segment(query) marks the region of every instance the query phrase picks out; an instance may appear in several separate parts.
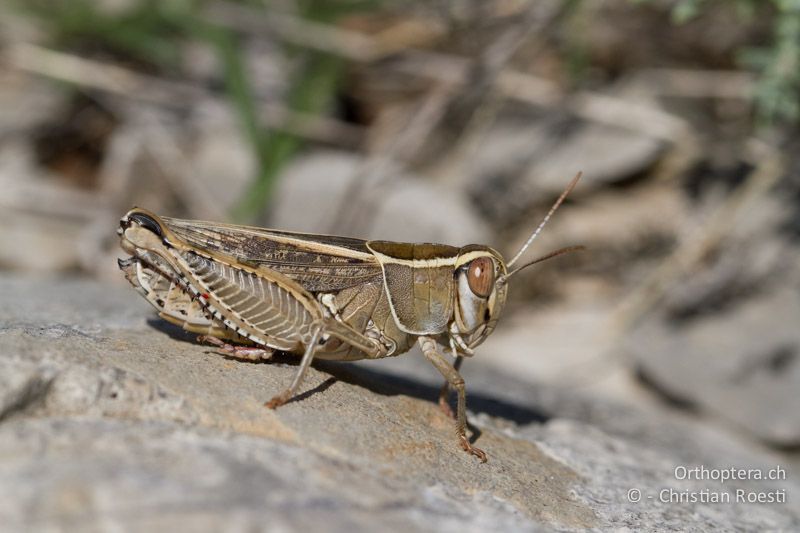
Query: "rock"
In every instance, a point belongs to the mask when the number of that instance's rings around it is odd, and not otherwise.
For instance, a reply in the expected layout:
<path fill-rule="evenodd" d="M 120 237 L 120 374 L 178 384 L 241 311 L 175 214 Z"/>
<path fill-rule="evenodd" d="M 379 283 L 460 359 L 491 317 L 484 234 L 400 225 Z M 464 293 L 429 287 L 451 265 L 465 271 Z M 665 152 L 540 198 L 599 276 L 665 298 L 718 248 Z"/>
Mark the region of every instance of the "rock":
<path fill-rule="evenodd" d="M 619 279 L 635 281 L 648 273 L 673 250 L 675 244 L 691 221 L 689 205 L 679 190 L 656 183 L 643 183 L 628 187 L 624 195 L 605 191 L 563 205 L 553 217 L 524 257 L 532 259 L 549 251 L 566 246 L 579 244 L 586 247 L 585 251 L 544 263 L 536 267 L 536 272 L 525 273 L 514 282 L 512 295 L 528 294 L 533 298 L 542 293 L 546 294 L 568 277 L 563 275 L 566 268 L 595 276 L 601 284 L 619 290 Z M 549 205 L 529 212 L 525 217 L 527 223 L 518 225 L 511 238 L 507 258 L 517 251 L 527 240 L 549 209 Z M 620 294 L 616 294 L 611 299 L 604 299 L 602 305 L 615 306 Z M 560 271 L 560 276 L 548 275 Z"/>
<path fill-rule="evenodd" d="M 233 110 L 228 105 L 221 105 L 215 102 L 206 102 L 193 112 L 191 125 L 195 140 L 186 152 L 187 162 L 191 164 L 191 179 L 193 186 L 202 187 L 204 194 L 212 199 L 217 211 L 213 216 L 222 217 L 233 209 L 246 192 L 248 187 L 258 172 L 258 165 L 251 146 L 243 134 L 243 130 Z M 207 217 L 213 213 L 203 213 Z"/>
<path fill-rule="evenodd" d="M 561 193 L 575 174 L 583 170 L 584 177 L 573 198 L 608 184 L 623 181 L 653 165 L 665 147 L 660 141 L 603 125 L 578 125 L 551 119 L 535 120 L 527 116 L 526 120 L 501 120 L 496 127 L 488 132 L 463 179 L 463 184 L 482 213 L 501 224 L 510 224 L 533 206 L 549 204 Z"/>
<path fill-rule="evenodd" d="M 779 228 L 787 218 L 787 206 L 784 199 L 767 197 L 735 219 L 724 237 L 701 260 L 683 267 L 679 275 L 667 280 L 660 300 L 651 312 L 639 318 L 639 324 L 627 340 L 626 349 L 646 383 L 668 398 L 729 422 L 767 443 L 781 447 L 800 447 L 800 397 L 796 394 L 800 384 L 800 300 L 795 289 L 800 281 L 800 247 L 781 235 Z"/>
<path fill-rule="evenodd" d="M 634 354 L 640 371 L 647 381 L 670 397 L 689 404 L 739 425 L 759 438 L 778 446 L 793 447 L 800 445 L 800 397 L 797 393 L 800 383 L 800 301 L 797 294 L 782 287 L 759 296 L 735 303 L 730 308 L 677 323 L 650 321 L 639 329 L 630 342 L 630 349 Z"/>
<path fill-rule="evenodd" d="M 95 195 L 48 179 L 45 173 L 38 167 L 31 146 L 24 142 L 15 140 L 0 144 L 0 213 L 0 263 L 4 268 L 28 272 L 50 273 L 78 268 L 79 260 L 79 237 L 88 224 L 102 214 L 105 207 L 98 202 Z"/>
<path fill-rule="evenodd" d="M 146 303 L 131 289 L 84 281 L 48 281 L 0 276 L 0 473 L 0 522 L 9 529 L 249 531 L 255 529 L 285 530 L 532 531 L 548 530 L 689 528 L 700 524 L 725 529 L 795 529 L 800 526 L 800 511 L 789 504 L 772 505 L 629 502 L 626 495 L 634 487 L 655 498 L 663 487 L 678 490 L 799 490 L 795 476 L 777 483 L 738 482 L 729 485 L 674 479 L 674 466 L 700 461 L 707 466 L 774 467 L 777 459 L 750 444 L 739 443 L 726 432 L 673 413 L 653 413 L 597 402 L 575 393 L 543 388 L 474 364 L 466 369 L 477 444 L 491 455 L 486 465 L 462 452 L 453 438 L 452 424 L 433 403 L 440 377 L 413 357 L 352 364 L 325 363 L 311 369 L 299 398 L 274 412 L 263 408 L 263 402 L 288 383 L 297 368 L 287 356 L 265 364 L 231 360 L 195 343 L 191 337 L 155 318 Z"/>
<path fill-rule="evenodd" d="M 349 233 L 355 237 L 414 242 L 432 242 L 459 245 L 490 242 L 490 234 L 485 223 L 476 215 L 461 192 L 432 184 L 406 174 L 391 175 L 382 185 L 375 187 L 370 185 L 374 176 L 367 176 L 364 185 L 355 198 L 344 198 L 352 180 L 361 170 L 362 158 L 343 152 L 319 151 L 299 158 L 289 165 L 282 175 L 275 195 L 274 210 L 271 225 L 283 229 L 316 233 L 338 232 L 339 214 L 344 211 Z M 389 169 L 396 174 L 400 171 Z"/>
<path fill-rule="evenodd" d="M 36 78 L 11 68 L 5 68 L 0 74 L 0 134 L 4 139 L 18 137 L 46 122 L 48 118 L 58 113 L 65 103 L 66 97 L 64 92 L 54 84 L 47 84 L 39 82 Z M 8 17 L 18 29 L 28 26 L 26 19 L 8 13 L 3 13 L 3 17 Z"/>

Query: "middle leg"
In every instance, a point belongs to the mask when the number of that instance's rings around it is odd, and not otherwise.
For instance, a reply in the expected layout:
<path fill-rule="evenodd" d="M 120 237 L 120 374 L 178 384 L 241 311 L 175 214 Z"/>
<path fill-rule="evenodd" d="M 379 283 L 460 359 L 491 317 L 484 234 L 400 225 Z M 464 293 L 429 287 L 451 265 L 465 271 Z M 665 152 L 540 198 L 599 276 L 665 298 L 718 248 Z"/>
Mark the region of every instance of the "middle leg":
<path fill-rule="evenodd" d="M 323 326 L 321 325 L 317 327 L 308 344 L 297 373 L 290 386 L 282 392 L 265 403 L 265 406 L 271 409 L 275 409 L 289 401 L 296 393 L 303 379 L 308 368 L 313 360 L 314 354 L 322 334 Z"/>

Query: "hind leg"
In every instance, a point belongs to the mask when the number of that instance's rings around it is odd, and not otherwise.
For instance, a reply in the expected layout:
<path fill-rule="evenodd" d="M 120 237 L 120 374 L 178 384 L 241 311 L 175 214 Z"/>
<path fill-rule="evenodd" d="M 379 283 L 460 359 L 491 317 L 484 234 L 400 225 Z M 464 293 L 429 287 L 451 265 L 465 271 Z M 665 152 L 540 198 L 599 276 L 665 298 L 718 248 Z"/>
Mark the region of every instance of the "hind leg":
<path fill-rule="evenodd" d="M 225 342 L 215 337 L 206 335 L 197 337 L 197 341 L 201 343 L 207 343 L 216 346 L 222 352 L 227 355 L 234 357 L 252 361 L 269 360 L 275 352 L 272 349 L 233 345 Z"/>

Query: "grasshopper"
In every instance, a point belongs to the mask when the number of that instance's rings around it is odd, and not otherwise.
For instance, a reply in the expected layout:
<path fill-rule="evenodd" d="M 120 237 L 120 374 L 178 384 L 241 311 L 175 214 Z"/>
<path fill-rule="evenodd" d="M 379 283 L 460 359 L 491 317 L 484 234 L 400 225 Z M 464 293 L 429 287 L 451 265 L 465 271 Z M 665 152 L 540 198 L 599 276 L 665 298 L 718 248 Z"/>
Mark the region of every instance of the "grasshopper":
<path fill-rule="evenodd" d="M 578 173 L 524 245 L 507 264 L 496 250 L 482 244 L 457 247 L 439 244 L 406 243 L 298 233 L 243 226 L 161 217 L 138 207 L 123 215 L 118 232 L 123 250 L 132 256 L 118 262 L 130 283 L 159 311 L 159 315 L 233 356 L 252 360 L 269 359 L 276 350 L 303 356 L 291 385 L 264 405 L 274 409 L 290 400 L 296 394 L 313 359 L 342 360 L 376 359 L 404 354 L 417 342 L 424 355 L 446 379 L 438 401 L 443 410 L 453 417 L 448 401 L 451 388 L 457 392 L 456 433 L 462 448 L 485 463 L 487 453 L 472 445 L 467 437 L 465 381 L 458 372 L 462 361 L 494 330 L 506 300 L 509 278 L 526 267 L 580 247 L 563 248 L 511 270 L 579 180 Z M 450 350 L 453 363 L 442 353 Z"/>

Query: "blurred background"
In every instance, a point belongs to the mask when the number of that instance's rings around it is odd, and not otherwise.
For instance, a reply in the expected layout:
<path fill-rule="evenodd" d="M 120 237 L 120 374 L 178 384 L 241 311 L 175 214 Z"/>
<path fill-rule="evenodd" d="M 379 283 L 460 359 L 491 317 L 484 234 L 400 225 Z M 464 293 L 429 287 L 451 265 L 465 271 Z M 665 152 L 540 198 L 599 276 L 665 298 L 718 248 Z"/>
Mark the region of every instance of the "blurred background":
<path fill-rule="evenodd" d="M 170 216 L 253 224 L 290 230 L 408 241 L 488 244 L 511 257 L 574 175 L 585 172 L 581 182 L 527 255 L 531 258 L 562 246 L 584 244 L 589 251 L 560 257 L 516 277 L 500 327 L 464 367 L 468 384 L 496 371 L 528 382 L 661 411 L 677 409 L 736 431 L 744 438 L 796 457 L 800 444 L 800 136 L 800 3 L 792 0 L 463 0 L 459 1 L 199 0 L 3 0 L 0 13 L 0 276 L 92 277 L 107 283 L 125 284 L 113 258 L 121 256 L 115 231 L 119 217 L 134 204 Z M 401 371 L 413 362 L 387 361 Z"/>

